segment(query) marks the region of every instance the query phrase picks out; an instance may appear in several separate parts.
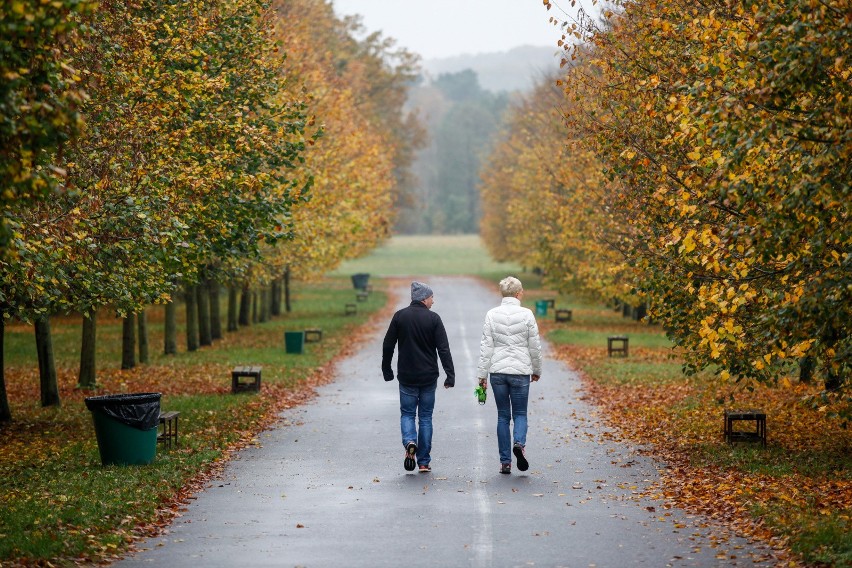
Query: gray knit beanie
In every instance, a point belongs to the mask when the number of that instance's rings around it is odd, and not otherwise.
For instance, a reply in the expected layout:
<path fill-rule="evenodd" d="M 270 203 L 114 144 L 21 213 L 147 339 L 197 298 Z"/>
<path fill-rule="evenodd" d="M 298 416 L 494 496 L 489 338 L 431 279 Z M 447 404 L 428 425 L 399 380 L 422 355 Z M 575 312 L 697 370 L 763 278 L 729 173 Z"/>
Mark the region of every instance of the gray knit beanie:
<path fill-rule="evenodd" d="M 433 295 L 433 291 L 429 286 L 425 284 L 420 282 L 414 281 L 411 285 L 411 297 L 412 301 L 421 301 L 425 300 Z"/>

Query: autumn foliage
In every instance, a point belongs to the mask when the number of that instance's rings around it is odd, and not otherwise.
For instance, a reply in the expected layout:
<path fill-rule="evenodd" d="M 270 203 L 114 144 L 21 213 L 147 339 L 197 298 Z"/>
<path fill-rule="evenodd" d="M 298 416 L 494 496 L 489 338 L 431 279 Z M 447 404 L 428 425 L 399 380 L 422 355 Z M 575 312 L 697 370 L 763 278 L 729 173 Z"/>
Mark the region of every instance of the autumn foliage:
<path fill-rule="evenodd" d="M 122 313 L 134 313 L 152 302 L 169 301 L 178 281 L 194 282 L 201 267 L 222 279 L 248 277 L 262 284 L 281 274 L 269 274 L 268 266 L 290 265 L 296 274 L 321 274 L 344 259 L 362 254 L 388 235 L 394 198 L 415 143 L 400 109 L 417 60 L 378 35 L 356 40 L 357 23 L 338 21 L 328 3 L 284 3 L 271 7 L 259 0 L 212 0 L 180 4 L 101 2 L 96 12 L 74 2 L 53 14 L 26 2 L 12 2 L 11 14 L 68 22 L 44 33 L 35 25 L 14 28 L 20 35 L 36 37 L 56 61 L 33 55 L 16 63 L 10 97 L 37 96 L 20 75 L 42 65 L 54 74 L 32 89 L 73 98 L 73 117 L 51 119 L 67 126 L 53 136 L 29 134 L 21 127 L 3 142 L 7 165 L 21 170 L 8 176 L 4 195 L 13 199 L 4 212 L 14 231 L 2 264 L 3 292 L 0 304 L 6 317 L 26 318 L 113 305 Z M 46 200 L 37 189 L 56 177 L 47 166 L 64 174 L 56 194 Z M 62 80 L 78 90 L 59 92 L 55 82 Z M 74 42 L 59 36 L 66 29 L 75 31 Z M 38 111 L 31 101 L 19 103 Z"/>
<path fill-rule="evenodd" d="M 268 298 L 266 289 L 286 275 L 305 277 L 322 275 L 343 260 L 364 254 L 387 236 L 393 220 L 393 204 L 404 181 L 418 130 L 402 112 L 406 86 L 416 69 L 416 58 L 377 33 L 362 39 L 357 22 L 337 20 L 329 3 L 248 0 L 209 0 L 187 3 L 103 1 L 96 8 L 86 2 L 5 2 L 0 7 L 4 29 L 2 69 L 10 83 L 4 82 L 2 169 L 3 216 L 9 239 L 0 241 L 0 309 L 4 320 L 39 321 L 42 338 L 49 336 L 49 317 L 66 313 L 93 314 L 104 308 L 131 317 L 150 306 L 197 294 L 195 283 L 220 283 Z M 47 346 L 40 362 L 43 383 L 57 389 Z M 0 422 L 9 419 L 5 396 L 0 396 Z M 187 339 L 192 351 L 199 340 Z"/>
<path fill-rule="evenodd" d="M 535 169 L 571 168 L 574 181 L 564 174 L 548 185 L 533 179 L 524 191 L 528 202 L 552 203 L 553 188 L 568 199 L 562 208 L 563 226 L 587 228 L 586 235 L 619 254 L 619 259 L 596 256 L 570 246 L 534 246 L 535 239 L 544 240 L 539 223 L 529 223 L 511 237 L 533 246 L 533 259 L 558 286 L 594 258 L 599 277 L 578 283 L 610 300 L 614 295 L 606 280 L 614 276 L 634 296 L 620 295 L 626 302 L 648 301 L 651 317 L 669 331 L 693 371 L 711 366 L 723 381 L 772 383 L 784 377 L 819 378 L 825 391 L 811 399 L 816 406 L 848 415 L 851 350 L 849 323 L 852 319 L 852 269 L 850 207 L 852 93 L 848 55 L 852 49 L 852 11 L 848 0 L 821 2 L 693 2 L 662 0 L 650 2 L 617 2 L 604 10 L 603 23 L 591 17 L 566 23 L 564 99 L 551 106 L 532 100 L 541 113 L 560 107 L 567 129 Z M 487 172 L 482 192 L 500 214 L 491 216 L 492 232 L 524 200 L 497 190 Z M 509 155 L 502 168 L 519 167 L 536 142 L 498 150 Z M 536 129 L 540 140 L 553 138 L 548 129 Z M 594 162 L 583 159 L 591 151 Z"/>
<path fill-rule="evenodd" d="M 852 523 L 852 485 L 848 473 L 852 438 L 836 419 L 799 403 L 802 397 L 818 393 L 817 385 L 796 384 L 781 388 L 758 384 L 750 392 L 729 384 L 720 389 L 711 373 L 699 373 L 687 378 L 677 371 L 682 360 L 668 347 L 652 347 L 652 338 L 662 332 L 637 322 L 621 322 L 621 317 L 601 308 L 577 307 L 571 324 L 542 323 L 542 329 L 556 345 L 555 355 L 580 371 L 587 396 L 604 411 L 607 422 L 622 436 L 647 449 L 661 464 L 661 483 L 650 490 L 650 496 L 665 502 L 664 508 L 677 507 L 703 515 L 771 547 L 778 565 L 848 566 L 848 536 Z M 723 409 L 758 407 L 767 414 L 768 447 L 750 443 L 725 444 L 723 436 Z M 593 347 L 582 342 L 563 342 L 556 332 L 565 325 L 575 337 L 605 329 L 627 334 L 631 337 L 630 358 L 608 357 L 603 343 Z M 754 424 L 738 423 L 737 429 L 754 431 Z"/>
<path fill-rule="evenodd" d="M 401 186 L 401 179 L 415 145 L 418 130 L 408 125 L 402 111 L 405 95 L 404 83 L 414 78 L 417 62 L 415 56 L 394 46 L 393 42 L 374 33 L 360 42 L 352 38 L 362 31 L 357 20 L 336 20 L 330 3 L 299 0 L 276 3 L 276 36 L 287 55 L 287 69 L 290 74 L 283 97 L 292 99 L 309 92 L 308 106 L 317 127 L 322 129 L 322 134 L 305 153 L 304 174 L 312 176 L 310 199 L 300 200 L 292 211 L 293 239 L 279 246 L 269 257 L 279 264 L 290 266 L 296 277 L 314 277 L 334 268 L 343 260 L 362 256 L 387 237 L 394 218 L 394 203 Z"/>
<path fill-rule="evenodd" d="M 64 173 L 60 156 L 69 139 L 79 131 L 83 121 L 78 109 L 86 97 L 82 76 L 72 65 L 71 52 L 81 40 L 79 18 L 91 13 L 97 3 L 74 0 L 65 0 L 46 3 L 33 0 L 3 0 L 0 4 L 0 111 L 0 179 L 4 179 L 0 200 L 0 248 L 8 246 L 12 230 L 21 225 L 15 218 L 17 211 L 47 196 L 59 186 Z"/>

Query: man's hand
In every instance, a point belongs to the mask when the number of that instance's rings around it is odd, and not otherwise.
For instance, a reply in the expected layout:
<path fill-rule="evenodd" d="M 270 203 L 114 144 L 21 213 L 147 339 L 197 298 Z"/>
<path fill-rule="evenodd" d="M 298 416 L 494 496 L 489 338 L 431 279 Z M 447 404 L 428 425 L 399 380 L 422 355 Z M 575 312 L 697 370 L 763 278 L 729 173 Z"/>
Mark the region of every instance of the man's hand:
<path fill-rule="evenodd" d="M 448 378 L 444 381 L 444 385 L 445 389 L 453 388 L 455 384 L 455 379 L 451 380 Z"/>
<path fill-rule="evenodd" d="M 533 374 L 532 376 L 531 374 L 531 379 L 533 382 L 537 382 L 540 378 L 540 376 L 538 375 Z"/>

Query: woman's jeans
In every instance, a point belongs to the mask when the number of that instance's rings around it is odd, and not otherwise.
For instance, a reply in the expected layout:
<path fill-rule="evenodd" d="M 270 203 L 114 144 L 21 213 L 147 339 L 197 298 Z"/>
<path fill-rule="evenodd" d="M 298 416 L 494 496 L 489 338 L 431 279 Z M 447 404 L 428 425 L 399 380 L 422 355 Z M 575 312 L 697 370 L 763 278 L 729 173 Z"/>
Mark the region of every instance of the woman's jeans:
<path fill-rule="evenodd" d="M 413 440 L 417 445 L 417 451 L 416 458 L 418 465 L 428 465 L 431 460 L 430 456 L 432 436 L 432 416 L 435 403 L 437 383 L 426 386 L 412 386 L 399 384 L 401 420 L 400 421 L 403 447 Z M 415 425 L 415 416 L 419 416 L 419 432 Z"/>
<path fill-rule="evenodd" d="M 528 425 L 527 420 L 527 410 L 531 375 L 495 374 L 490 374 L 490 382 L 498 412 L 497 429 L 498 445 L 501 464 L 511 463 L 512 439 L 521 445 L 525 445 Z M 509 427 L 510 417 L 513 423 L 513 432 L 511 438 Z"/>

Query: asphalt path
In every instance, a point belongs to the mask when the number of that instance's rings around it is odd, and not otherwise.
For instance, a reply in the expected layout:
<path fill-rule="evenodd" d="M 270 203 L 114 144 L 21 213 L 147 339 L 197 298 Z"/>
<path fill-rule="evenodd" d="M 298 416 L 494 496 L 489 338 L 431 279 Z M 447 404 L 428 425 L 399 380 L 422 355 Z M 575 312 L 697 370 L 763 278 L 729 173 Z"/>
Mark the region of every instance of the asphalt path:
<path fill-rule="evenodd" d="M 501 301 L 497 292 L 470 278 L 425 278 L 435 291 L 434 311 L 441 315 L 448 332 L 457 375 L 456 388 L 447 390 L 439 385 L 435 412 L 431 473 L 405 472 L 399 428 L 399 403 L 397 382 L 385 383 L 380 372 L 381 344 L 387 322 L 380 322 L 354 355 L 336 365 L 336 380 L 322 388 L 310 404 L 283 412 L 279 425 L 259 436 L 260 444 L 238 452 L 219 478 L 195 497 L 165 535 L 142 542 L 137 553 L 114 564 L 121 567 L 147 566 L 358 567 L 480 567 L 769 566 L 775 563 L 766 550 L 710 522 L 643 495 L 655 493 L 659 465 L 603 426 L 595 408 L 583 399 L 581 381 L 568 367 L 546 355 L 541 381 L 531 384 L 527 448 L 530 470 L 500 475 L 496 433 L 496 408 L 491 397 L 485 406 L 478 405 L 473 392 L 483 314 Z M 408 287 L 399 287 L 399 308 L 408 304 Z"/>

